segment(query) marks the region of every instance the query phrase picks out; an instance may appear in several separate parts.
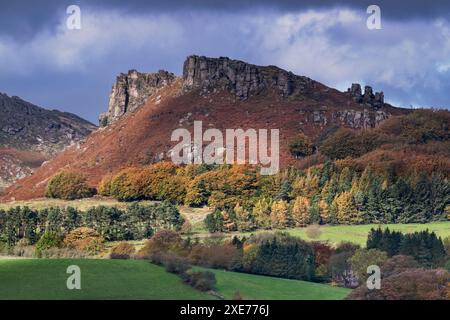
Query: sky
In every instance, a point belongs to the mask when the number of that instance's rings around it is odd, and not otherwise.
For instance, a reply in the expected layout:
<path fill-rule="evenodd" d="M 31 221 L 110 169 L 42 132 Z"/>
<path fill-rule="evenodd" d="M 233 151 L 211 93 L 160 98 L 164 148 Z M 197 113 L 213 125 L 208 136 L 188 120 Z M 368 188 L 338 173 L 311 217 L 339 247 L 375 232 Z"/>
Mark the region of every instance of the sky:
<path fill-rule="evenodd" d="M 163 69 L 180 75 L 185 58 L 192 54 L 214 57 L 225 56 L 260 65 L 276 65 L 300 75 L 306 76 L 343 91 L 356 82 L 373 86 L 375 91 L 384 91 L 387 102 L 404 107 L 430 107 L 450 109 L 450 1 L 393 1 L 339 0 L 335 1 L 267 0 L 196 0 L 130 1 L 70 0 L 10 1 L 0 0 L 0 92 L 15 95 L 42 107 L 71 112 L 98 124 L 98 115 L 107 110 L 109 93 L 116 76 L 131 69 L 136 69 L 142 72 L 153 72 Z M 366 23 L 371 14 L 367 12 L 368 5 L 378 5 L 381 13 L 381 29 L 369 29 Z M 81 29 L 72 30 L 67 27 L 69 5 L 79 5 Z"/>

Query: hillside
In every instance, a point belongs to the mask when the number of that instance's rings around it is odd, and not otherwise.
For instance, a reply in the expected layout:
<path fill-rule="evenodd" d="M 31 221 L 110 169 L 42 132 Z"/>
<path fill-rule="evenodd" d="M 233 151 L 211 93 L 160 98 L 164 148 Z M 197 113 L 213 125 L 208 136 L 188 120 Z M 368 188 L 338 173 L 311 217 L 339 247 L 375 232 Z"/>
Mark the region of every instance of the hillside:
<path fill-rule="evenodd" d="M 179 299 L 214 299 L 210 295 L 195 290 L 187 285 L 183 284 L 177 276 L 166 272 L 163 267 L 156 266 L 144 261 L 105 260 L 83 259 L 79 260 L 67 259 L 4 259 L 0 259 L 0 281 L 2 285 L 0 289 L 0 299 L 51 300 L 110 299 L 154 299 L 158 300 Z M 82 271 L 82 290 L 67 290 L 66 283 L 68 276 L 66 270 L 69 265 L 78 265 Z"/>
<path fill-rule="evenodd" d="M 78 260 L 63 259 L 59 260 L 49 259 L 4 259 L 0 259 L 0 299 L 56 299 L 61 300 L 84 299 L 149 299 L 162 300 L 173 299 L 200 300 L 215 299 L 212 295 L 198 291 L 181 282 L 180 278 L 173 274 L 167 273 L 162 267 L 151 264 L 147 261 L 129 260 L 92 260 L 88 259 Z M 335 300 L 344 298 L 351 291 L 343 288 L 337 288 L 322 284 L 237 273 L 211 270 L 217 275 L 217 292 L 227 299 L 231 299 L 234 293 L 239 290 L 245 299 L 275 299 L 303 300 L 314 299 Z M 67 290 L 65 284 L 68 276 L 66 270 L 69 265 L 78 265 L 82 271 L 82 290 Z"/>
<path fill-rule="evenodd" d="M 304 281 L 295 280 L 256 275 L 219 270 L 207 269 L 216 275 L 217 283 L 217 290 L 227 299 L 232 299 L 237 290 L 244 300 L 342 300 L 352 291 L 346 288 L 334 287 L 328 285 Z"/>
<path fill-rule="evenodd" d="M 282 168 L 289 165 L 306 166 L 309 159 L 297 159 L 290 154 L 288 147 L 289 141 L 299 133 L 303 133 L 313 140 L 317 140 L 328 131 L 342 126 L 357 130 L 374 127 L 391 116 L 407 114 L 408 110 L 396 108 L 384 103 L 383 93 L 373 93 L 372 88 L 366 87 L 363 94 L 360 86 L 356 84 L 346 92 L 338 91 L 306 77 L 297 75 L 273 66 L 263 67 L 225 58 L 211 58 L 192 56 L 185 60 L 182 77 L 176 77 L 164 71 L 152 74 L 145 74 L 134 71 L 119 76 L 113 87 L 108 110 L 100 119 L 103 127 L 89 136 L 85 143 L 70 148 L 42 167 L 31 176 L 22 180 L 7 190 L 3 200 L 19 199 L 29 199 L 43 196 L 48 179 L 58 170 L 67 169 L 83 172 L 91 185 L 96 186 L 104 174 L 113 173 L 127 166 L 147 164 L 169 158 L 169 150 L 176 144 L 169 140 L 173 129 L 184 128 L 193 131 L 193 121 L 203 121 L 204 126 L 216 128 L 222 131 L 229 128 L 280 129 L 280 161 Z"/>
<path fill-rule="evenodd" d="M 23 100 L 18 97 L 11 97 L 0 92 L 0 111 L 1 115 L 0 122 L 0 189 L 9 185 L 15 181 L 29 175 L 44 162 L 65 148 L 80 141 L 97 128 L 87 121 L 73 114 L 52 110 L 44 109 Z"/>

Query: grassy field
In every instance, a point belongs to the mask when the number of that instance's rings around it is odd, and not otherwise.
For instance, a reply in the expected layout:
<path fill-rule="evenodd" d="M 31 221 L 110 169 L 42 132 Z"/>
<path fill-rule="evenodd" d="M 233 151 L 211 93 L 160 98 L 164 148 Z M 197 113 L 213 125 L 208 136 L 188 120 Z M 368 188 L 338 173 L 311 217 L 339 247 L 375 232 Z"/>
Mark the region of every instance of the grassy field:
<path fill-rule="evenodd" d="M 450 236 L 450 221 L 445 222 L 437 222 L 425 224 L 398 224 L 378 225 L 374 224 L 370 225 L 335 226 L 322 226 L 320 229 L 322 233 L 318 239 L 311 239 L 306 235 L 305 228 L 288 229 L 289 234 L 308 240 L 314 240 L 329 241 L 333 243 L 339 243 L 337 242 L 347 241 L 359 244 L 365 246 L 368 234 L 371 228 L 387 228 L 405 233 L 412 233 L 418 231 L 428 230 L 433 231 L 440 237 L 445 238 Z"/>
<path fill-rule="evenodd" d="M 317 283 L 263 276 L 217 270 L 206 269 L 215 273 L 217 281 L 217 290 L 227 299 L 232 299 L 234 294 L 238 291 L 244 300 L 338 300 L 344 299 L 349 294 L 351 290 Z"/>
<path fill-rule="evenodd" d="M 186 285 L 175 275 L 168 273 L 161 267 L 153 265 L 145 261 L 134 260 L 54 259 L 0 259 L 0 299 L 158 299 L 192 299 L 201 300 L 215 298 L 211 295 L 197 291 Z M 244 299 L 288 299 L 292 300 L 319 299 L 343 299 L 350 291 L 346 289 L 337 288 L 326 285 L 306 282 L 222 271 L 218 270 L 211 270 L 217 275 L 217 292 L 227 299 L 231 299 L 234 293 L 239 290 Z M 81 290 L 68 290 L 66 286 L 67 279 L 70 275 L 66 274 L 66 270 L 69 265 L 78 265 L 81 270 Z"/>
<path fill-rule="evenodd" d="M 286 232 L 293 236 L 301 238 L 307 241 L 326 241 L 335 244 L 345 241 L 355 243 L 365 247 L 368 234 L 371 229 L 381 227 L 382 229 L 387 228 L 405 233 L 412 233 L 418 231 L 428 230 L 433 231 L 439 236 L 443 238 L 450 237 L 450 221 L 438 222 L 423 224 L 389 224 L 379 225 L 375 224 L 363 225 L 342 225 L 332 226 L 330 225 L 320 226 L 320 236 L 316 238 L 311 238 L 307 236 L 306 228 L 294 228 L 279 230 L 278 231 Z M 265 231 L 260 230 L 253 232 L 244 232 L 246 233 L 235 232 L 222 235 L 225 237 L 231 237 L 235 235 L 240 237 L 244 236 L 248 237 L 252 234 L 256 234 L 264 232 L 274 232 L 277 230 L 267 230 Z M 208 237 L 210 234 L 204 231 L 193 235 L 201 238 Z"/>
<path fill-rule="evenodd" d="M 91 260 L 87 259 L 75 260 L 64 259 L 60 260 L 38 259 L 2 259 L 0 263 L 0 299 L 212 299 L 213 297 L 205 293 L 200 292 L 183 283 L 178 276 L 166 272 L 162 267 L 156 266 L 144 261 L 132 260 Z M 81 270 L 81 290 L 68 290 L 66 286 L 67 279 L 70 275 L 65 273 L 68 265 L 78 265 Z"/>

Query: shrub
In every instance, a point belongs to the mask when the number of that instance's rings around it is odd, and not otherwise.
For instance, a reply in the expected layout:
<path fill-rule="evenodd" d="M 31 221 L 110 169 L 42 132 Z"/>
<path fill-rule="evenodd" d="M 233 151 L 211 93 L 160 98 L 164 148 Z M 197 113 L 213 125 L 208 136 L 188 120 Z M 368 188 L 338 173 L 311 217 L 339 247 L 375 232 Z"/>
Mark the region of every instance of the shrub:
<path fill-rule="evenodd" d="M 62 243 L 62 239 L 61 238 L 57 233 L 53 232 L 45 232 L 36 244 L 36 249 L 37 251 L 41 251 L 56 247 L 60 247 Z"/>
<path fill-rule="evenodd" d="M 368 290 L 366 283 L 351 292 L 347 299 L 356 300 L 443 300 L 448 299 L 448 284 L 450 280 L 450 273 L 443 269 L 409 269 L 398 274 L 395 274 L 384 279 L 380 290 Z"/>
<path fill-rule="evenodd" d="M 234 259 L 239 253 L 239 251 L 236 246 L 235 246 L 230 243 L 225 243 L 221 244 L 198 244 L 193 246 L 189 254 L 189 258 L 192 264 L 212 268 L 217 268 L 230 269 L 232 263 Z"/>
<path fill-rule="evenodd" d="M 221 232 L 223 231 L 223 218 L 220 210 L 215 210 L 215 211 L 207 215 L 204 221 L 205 226 L 206 228 L 210 233 Z"/>
<path fill-rule="evenodd" d="M 147 166 L 142 169 L 140 174 L 138 183 L 142 189 L 142 194 L 146 199 L 157 200 L 167 200 L 174 203 L 183 203 L 186 193 L 186 187 L 188 179 L 185 177 L 176 175 L 177 166 L 170 162 L 160 162 L 153 165 Z"/>
<path fill-rule="evenodd" d="M 111 180 L 109 190 L 110 194 L 115 198 L 120 201 L 132 201 L 141 199 L 143 196 L 142 191 L 138 183 L 139 176 L 142 170 L 143 169 L 137 168 L 126 168 L 114 176 Z"/>
<path fill-rule="evenodd" d="M 3 254 L 7 254 L 9 250 L 9 248 L 6 243 L 5 243 L 1 241 L 0 242 L 0 255 Z"/>
<path fill-rule="evenodd" d="M 181 236 L 177 233 L 173 231 L 169 230 L 159 230 L 153 237 L 147 241 L 143 247 L 139 250 L 138 254 L 139 258 L 144 259 L 149 259 L 157 263 L 163 264 L 164 257 L 168 252 L 177 253 L 182 250 L 182 240 Z"/>
<path fill-rule="evenodd" d="M 449 128 L 450 118 L 448 111 L 440 110 L 428 110 L 417 110 L 401 117 L 393 117 L 383 122 L 378 129 L 378 131 L 404 139 L 408 143 L 415 144 L 422 143 L 426 143 L 430 141 L 447 141 L 450 137 L 450 132 Z"/>
<path fill-rule="evenodd" d="M 111 249 L 110 258 L 113 259 L 129 259 L 135 252 L 135 247 L 131 244 L 126 242 L 122 242 L 115 246 Z"/>
<path fill-rule="evenodd" d="M 340 128 L 338 130 L 323 141 L 320 147 L 320 151 L 331 159 L 343 159 L 347 157 L 351 157 L 356 158 L 378 147 L 383 141 L 378 133 L 370 131 L 365 131 L 359 132 L 346 128 Z"/>
<path fill-rule="evenodd" d="M 450 260 L 448 260 L 445 265 L 445 269 L 450 272 Z"/>
<path fill-rule="evenodd" d="M 375 249 L 359 249 L 349 260 L 353 271 L 358 278 L 359 282 L 364 283 L 368 276 L 367 271 L 367 267 L 371 265 L 376 265 L 381 267 L 388 258 L 387 254 L 385 252 Z"/>
<path fill-rule="evenodd" d="M 162 259 L 162 263 L 165 267 L 165 271 L 176 274 L 181 275 L 186 273 L 186 271 L 190 269 L 190 265 L 183 259 L 179 257 L 172 254 L 168 254 Z"/>
<path fill-rule="evenodd" d="M 297 158 L 311 155 L 314 151 L 314 146 L 308 137 L 302 133 L 299 133 L 289 144 L 289 150 L 291 154 L 292 155 Z"/>
<path fill-rule="evenodd" d="M 316 225 L 311 225 L 305 228 L 305 232 L 307 236 L 311 239 L 317 239 L 321 236 L 322 232 L 319 225 L 315 224 Z"/>
<path fill-rule="evenodd" d="M 75 249 L 77 250 L 86 252 L 93 255 L 97 254 L 104 249 L 104 239 L 93 229 L 85 227 L 81 227 L 73 230 L 66 235 L 63 242 L 69 248 Z"/>
<path fill-rule="evenodd" d="M 249 244 L 255 248 L 248 251 L 244 248 L 244 264 L 251 273 L 275 276 L 303 280 L 310 281 L 314 276 L 314 253 L 311 246 L 307 242 L 284 233 L 277 233 L 273 235 L 260 235 L 257 237 L 249 239 Z"/>
<path fill-rule="evenodd" d="M 95 194 L 95 190 L 89 187 L 87 183 L 87 179 L 81 173 L 73 172 L 62 171 L 51 178 L 51 180 L 49 181 L 45 195 L 49 198 L 57 198 L 67 200 L 71 200 L 84 198 L 91 197 Z"/>
<path fill-rule="evenodd" d="M 443 241 L 443 243 L 447 256 L 450 256 L 450 237 L 446 237 Z M 450 221 L 450 216 L 449 219 Z"/>
<path fill-rule="evenodd" d="M 107 175 L 103 177 L 99 184 L 97 188 L 99 194 L 103 196 L 111 196 L 111 189 L 113 176 L 111 175 Z"/>
<path fill-rule="evenodd" d="M 19 246 L 17 245 L 13 248 L 12 253 L 15 256 L 31 258 L 31 257 L 35 257 L 36 253 L 35 247 L 30 245 L 28 246 Z"/>
<path fill-rule="evenodd" d="M 403 255 L 398 255 L 392 257 L 385 261 L 381 269 L 381 277 L 385 278 L 395 274 L 398 274 L 409 269 L 416 269 L 420 267 L 419 263 L 412 257 Z"/>
<path fill-rule="evenodd" d="M 34 257 L 36 253 L 35 247 L 31 245 L 28 239 L 20 239 L 14 247 L 8 249 L 6 253 L 11 254 L 15 256 L 26 257 Z"/>
<path fill-rule="evenodd" d="M 54 258 L 52 259 L 69 258 L 73 259 L 80 258 L 84 258 L 88 256 L 89 255 L 85 252 L 80 251 L 75 249 L 67 248 L 58 248 L 55 247 L 44 250 L 38 252 L 38 256 L 41 258 Z"/>
<path fill-rule="evenodd" d="M 206 291 L 213 290 L 215 287 L 217 281 L 216 280 L 215 274 L 209 271 L 203 271 L 199 272 L 192 272 L 188 273 L 186 278 L 185 281 L 194 288 L 201 291 Z"/>

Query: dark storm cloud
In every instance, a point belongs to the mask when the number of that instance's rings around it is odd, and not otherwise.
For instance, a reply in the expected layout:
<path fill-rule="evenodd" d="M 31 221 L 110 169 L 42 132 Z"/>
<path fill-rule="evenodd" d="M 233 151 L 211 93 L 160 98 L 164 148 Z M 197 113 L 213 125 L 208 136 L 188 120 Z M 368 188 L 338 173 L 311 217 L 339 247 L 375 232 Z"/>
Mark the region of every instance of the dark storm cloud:
<path fill-rule="evenodd" d="M 236 11 L 262 8 L 266 8 L 282 10 L 301 10 L 313 8 L 348 7 L 365 10 L 368 6 L 374 4 L 378 5 L 382 8 L 385 15 L 394 19 L 413 18 L 423 18 L 421 19 L 450 16 L 450 1 L 446 0 L 435 0 L 431 1 L 417 0 L 402 1 L 396 0 L 291 0 L 181 0 L 149 1 L 141 0 L 129 1 L 115 0 L 105 1 L 95 0 L 89 2 L 99 6 L 124 7 L 138 9 L 161 10 L 184 10 L 188 9 Z"/>
<path fill-rule="evenodd" d="M 0 33 L 24 37 L 31 35 L 37 30 L 54 21 L 70 4 L 77 4 L 81 6 L 110 9 L 120 9 L 130 13 L 155 13 L 181 11 L 221 11 L 234 12 L 266 9 L 284 11 L 296 11 L 316 8 L 320 9 L 334 7 L 348 7 L 359 10 L 365 10 L 370 4 L 376 4 L 380 6 L 384 17 L 392 19 L 417 19 L 446 18 L 450 17 L 450 0 L 435 0 L 431 1 L 417 0 L 408 1 L 378 0 L 260 0 L 137 0 L 124 1 L 120 0 L 42 0 L 38 1 L 22 0 L 10 1 L 2 0 L 0 14 Z"/>
<path fill-rule="evenodd" d="M 322 0 L 306 1 L 282 0 L 276 1 L 190 0 L 139 1 L 113 0 L 68 0 L 12 1 L 0 0 L 0 92 L 16 95 L 40 105 L 76 113 L 95 122 L 99 113 L 105 111 L 110 90 L 116 75 L 127 70 L 154 71 L 162 68 L 179 74 L 185 57 L 192 53 L 210 56 L 226 56 L 262 65 L 274 64 L 298 74 L 305 75 L 344 91 L 353 82 L 373 85 L 375 89 L 385 91 L 387 101 L 400 106 L 426 106 L 449 107 L 450 97 L 450 1 L 380 1 L 372 0 L 328 1 Z M 66 8 L 73 4 L 81 5 L 83 30 L 69 31 L 65 28 Z M 383 30 L 369 31 L 366 26 L 366 7 L 375 3 L 382 8 Z"/>

